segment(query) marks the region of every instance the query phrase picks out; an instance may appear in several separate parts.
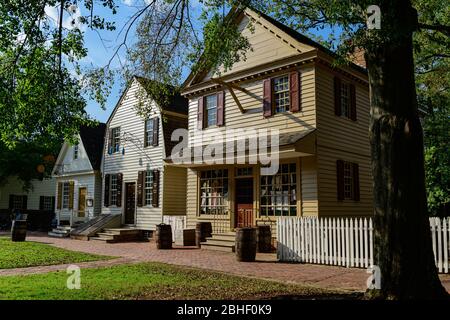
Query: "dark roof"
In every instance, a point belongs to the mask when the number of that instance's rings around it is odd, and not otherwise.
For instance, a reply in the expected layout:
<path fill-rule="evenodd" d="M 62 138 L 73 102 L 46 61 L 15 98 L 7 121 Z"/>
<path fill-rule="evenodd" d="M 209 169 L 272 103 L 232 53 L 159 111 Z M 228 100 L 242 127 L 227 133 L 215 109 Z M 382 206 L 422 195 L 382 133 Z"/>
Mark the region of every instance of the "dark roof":
<path fill-rule="evenodd" d="M 168 111 L 184 114 L 188 115 L 188 99 L 187 99 L 183 97 L 176 91 L 175 87 L 169 85 L 165 85 L 169 88 L 169 91 L 173 93 L 169 97 L 169 101 L 163 105 L 159 105 L 163 110 Z M 138 76 L 134 76 L 141 84 L 144 88 L 144 90 L 147 86 L 149 82 L 150 83 L 154 80 L 152 80 Z"/>
<path fill-rule="evenodd" d="M 100 169 L 103 151 L 104 139 L 106 128 L 106 124 L 100 123 L 96 126 L 92 127 L 86 126 L 82 126 L 80 129 L 80 136 L 84 147 L 87 153 L 92 166 L 95 171 Z"/>

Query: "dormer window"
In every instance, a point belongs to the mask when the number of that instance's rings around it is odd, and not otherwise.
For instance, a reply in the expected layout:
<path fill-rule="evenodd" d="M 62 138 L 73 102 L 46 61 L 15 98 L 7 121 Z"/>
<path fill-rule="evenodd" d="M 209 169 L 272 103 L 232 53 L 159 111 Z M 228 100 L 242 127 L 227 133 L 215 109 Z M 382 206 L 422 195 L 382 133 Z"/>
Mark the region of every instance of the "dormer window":
<path fill-rule="evenodd" d="M 273 79 L 273 89 L 275 104 L 275 113 L 280 113 L 284 112 L 289 111 L 290 107 L 290 99 L 289 82 L 289 78 L 288 74 L 283 76 L 279 77 Z"/>
<path fill-rule="evenodd" d="M 76 160 L 78 159 L 79 153 L 79 146 L 77 143 L 75 146 L 74 144 L 73 151 L 73 159 Z"/>

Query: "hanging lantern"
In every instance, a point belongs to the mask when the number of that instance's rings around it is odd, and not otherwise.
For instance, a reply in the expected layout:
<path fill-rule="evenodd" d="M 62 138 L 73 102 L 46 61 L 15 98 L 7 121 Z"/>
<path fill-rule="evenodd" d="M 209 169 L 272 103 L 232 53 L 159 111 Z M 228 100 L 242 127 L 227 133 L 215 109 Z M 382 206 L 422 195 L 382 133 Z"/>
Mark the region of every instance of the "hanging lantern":
<path fill-rule="evenodd" d="M 39 164 L 37 167 L 37 172 L 40 173 L 44 173 L 45 171 L 45 166 L 43 164 Z"/>

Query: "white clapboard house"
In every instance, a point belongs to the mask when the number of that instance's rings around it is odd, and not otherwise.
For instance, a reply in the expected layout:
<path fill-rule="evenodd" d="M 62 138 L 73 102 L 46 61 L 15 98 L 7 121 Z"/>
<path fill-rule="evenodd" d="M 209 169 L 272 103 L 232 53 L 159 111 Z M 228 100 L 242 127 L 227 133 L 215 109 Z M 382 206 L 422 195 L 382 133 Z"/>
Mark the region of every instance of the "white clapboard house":
<path fill-rule="evenodd" d="M 187 100 L 176 94 L 170 97 L 165 105 L 158 106 L 145 89 L 146 79 L 135 76 L 126 88 L 107 122 L 107 129 L 103 159 L 103 201 L 102 214 L 108 215 L 112 214 L 121 216 L 121 222 L 122 226 L 148 231 L 155 231 L 155 226 L 164 220 L 163 216 L 184 216 L 186 212 L 186 168 L 165 165 L 164 160 L 170 153 L 175 144 L 171 139 L 172 132 L 178 128 L 187 128 L 187 121 L 188 105 Z M 136 107 L 143 103 L 147 104 L 151 110 L 146 118 L 141 116 Z"/>
<path fill-rule="evenodd" d="M 53 171 L 53 176 L 56 180 L 57 184 L 56 191 L 56 217 L 58 221 L 58 225 L 66 225 L 71 226 L 88 221 L 101 213 L 101 198 L 102 178 L 100 170 L 101 166 L 103 146 L 106 125 L 101 123 L 94 127 L 89 127 L 85 126 L 81 127 L 77 139 L 77 143 L 73 144 L 67 141 L 63 144 L 55 164 Z"/>

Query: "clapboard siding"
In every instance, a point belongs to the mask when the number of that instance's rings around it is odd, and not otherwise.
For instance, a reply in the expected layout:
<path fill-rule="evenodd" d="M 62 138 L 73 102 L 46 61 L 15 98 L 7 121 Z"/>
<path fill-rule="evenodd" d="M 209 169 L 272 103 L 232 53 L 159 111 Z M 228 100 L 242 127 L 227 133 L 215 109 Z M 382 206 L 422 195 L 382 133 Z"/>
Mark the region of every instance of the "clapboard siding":
<path fill-rule="evenodd" d="M 290 43 L 280 40 L 280 36 L 287 40 L 289 37 L 282 31 L 272 27 L 264 21 L 262 17 L 257 17 L 256 21 L 249 23 L 252 18 L 249 16 L 242 16 L 239 22 L 238 29 L 243 36 L 247 38 L 251 49 L 245 53 L 245 59 L 242 60 L 234 64 L 232 69 L 226 71 L 221 69 L 221 75 L 226 75 L 232 72 L 238 72 L 267 62 L 291 57 L 303 52 L 311 51 L 313 48 L 307 45 L 295 42 L 295 49 Z M 208 74 L 203 80 L 207 80 L 211 78 L 211 74 Z M 256 17 L 253 13 L 247 12 L 255 18 Z"/>
<path fill-rule="evenodd" d="M 60 209 L 55 211 L 59 220 L 65 220 L 69 221 L 72 215 L 74 221 L 78 220 L 83 221 L 92 218 L 100 213 L 100 209 L 98 205 L 101 201 L 101 195 L 98 199 L 98 190 L 96 193 L 96 189 L 100 188 L 96 184 L 96 174 L 88 174 L 80 175 L 82 174 L 78 175 L 63 177 L 57 177 L 55 182 L 60 183 L 69 182 L 74 181 L 74 186 L 73 209 Z M 92 198 L 94 201 L 94 207 L 90 208 L 86 207 L 85 217 L 78 218 L 79 198 L 79 188 L 86 188 L 86 198 Z M 56 185 L 56 202 L 60 200 L 60 196 L 58 193 L 57 183 Z"/>
<path fill-rule="evenodd" d="M 357 121 L 353 121 L 348 119 L 336 116 L 334 110 L 334 74 L 331 70 L 324 67 L 317 67 L 316 72 L 317 104 L 317 151 L 319 212 L 321 216 L 359 216 L 372 214 L 372 178 L 370 170 L 369 117 L 369 97 L 368 86 L 360 83 L 355 83 L 356 91 Z M 360 201 L 337 201 L 336 160 L 341 160 L 358 163 L 360 180 Z"/>
<path fill-rule="evenodd" d="M 77 159 L 74 159 L 74 145 L 72 145 L 67 142 L 64 143 L 59 156 L 57 165 L 63 166 L 62 167 L 64 174 L 68 174 L 78 172 L 92 171 L 93 169 L 87 153 L 81 139 L 79 134 L 76 138 L 78 142 L 78 155 Z"/>
<path fill-rule="evenodd" d="M 242 106 L 247 112 L 242 114 L 229 91 L 225 90 L 225 96 L 224 119 L 225 125 L 221 127 L 215 127 L 198 130 L 197 125 L 198 96 L 190 98 L 189 103 L 189 144 L 196 145 L 216 140 L 216 135 L 219 134 L 223 135 L 227 129 L 254 129 L 254 130 L 271 128 L 280 130 L 280 133 L 293 132 L 297 132 L 310 129 L 316 127 L 315 102 L 315 72 L 313 66 L 299 68 L 301 75 L 301 111 L 296 113 L 289 112 L 277 114 L 268 118 L 263 117 L 262 103 L 263 95 L 263 79 L 240 85 L 251 93 L 251 95 L 238 90 L 234 91 L 238 99 Z"/>
<path fill-rule="evenodd" d="M 0 210 L 5 210 L 9 209 L 9 195 L 27 195 L 27 210 L 39 210 L 40 196 L 54 196 L 55 194 L 56 183 L 55 179 L 33 180 L 31 182 L 31 188 L 27 193 L 23 189 L 23 183 L 15 177 L 9 177 L 0 187 Z"/>
<path fill-rule="evenodd" d="M 107 214 L 122 214 L 124 210 L 125 198 L 125 184 L 131 182 L 137 183 L 138 172 L 141 171 L 159 169 L 163 177 L 163 154 L 164 146 L 163 131 L 161 127 L 161 121 L 159 121 L 159 145 L 155 147 L 151 146 L 144 148 L 144 132 L 145 120 L 138 115 L 135 108 L 139 103 L 140 91 L 142 89 L 137 80 L 134 80 L 127 90 L 122 100 L 113 113 L 107 125 L 107 129 L 104 152 L 103 175 L 121 173 L 123 174 L 122 198 L 122 206 L 119 208 L 115 206 L 106 207 L 102 203 L 102 213 Z M 162 207 L 145 206 L 136 208 L 136 226 L 145 229 L 154 230 L 156 224 L 162 223 Z M 120 126 L 121 137 L 120 152 L 108 154 L 108 142 L 110 129 Z M 145 103 L 152 103 L 152 115 L 149 117 L 160 117 L 160 112 L 158 107 L 152 102 Z M 162 191 L 164 187 L 164 179 L 160 179 L 160 205 L 162 202 Z M 124 136 L 129 138 L 123 140 Z M 102 188 L 104 195 L 104 184 Z M 122 152 L 124 147 L 124 155 Z"/>
<path fill-rule="evenodd" d="M 316 157 L 311 156 L 301 158 L 301 195 L 302 199 L 301 210 L 301 216 L 314 216 L 318 215 L 318 199 L 317 180 Z"/>
<path fill-rule="evenodd" d="M 198 189 L 198 178 L 197 171 L 193 169 L 187 169 L 186 197 L 186 203 L 187 209 L 186 213 L 187 217 L 187 228 L 194 228 L 197 221 L 197 217 Z"/>
<path fill-rule="evenodd" d="M 187 182 L 186 170 L 185 168 L 170 166 L 166 166 L 164 172 L 164 180 L 165 184 L 170 187 L 164 188 L 163 203 L 163 215 L 186 215 L 186 180 Z"/>

